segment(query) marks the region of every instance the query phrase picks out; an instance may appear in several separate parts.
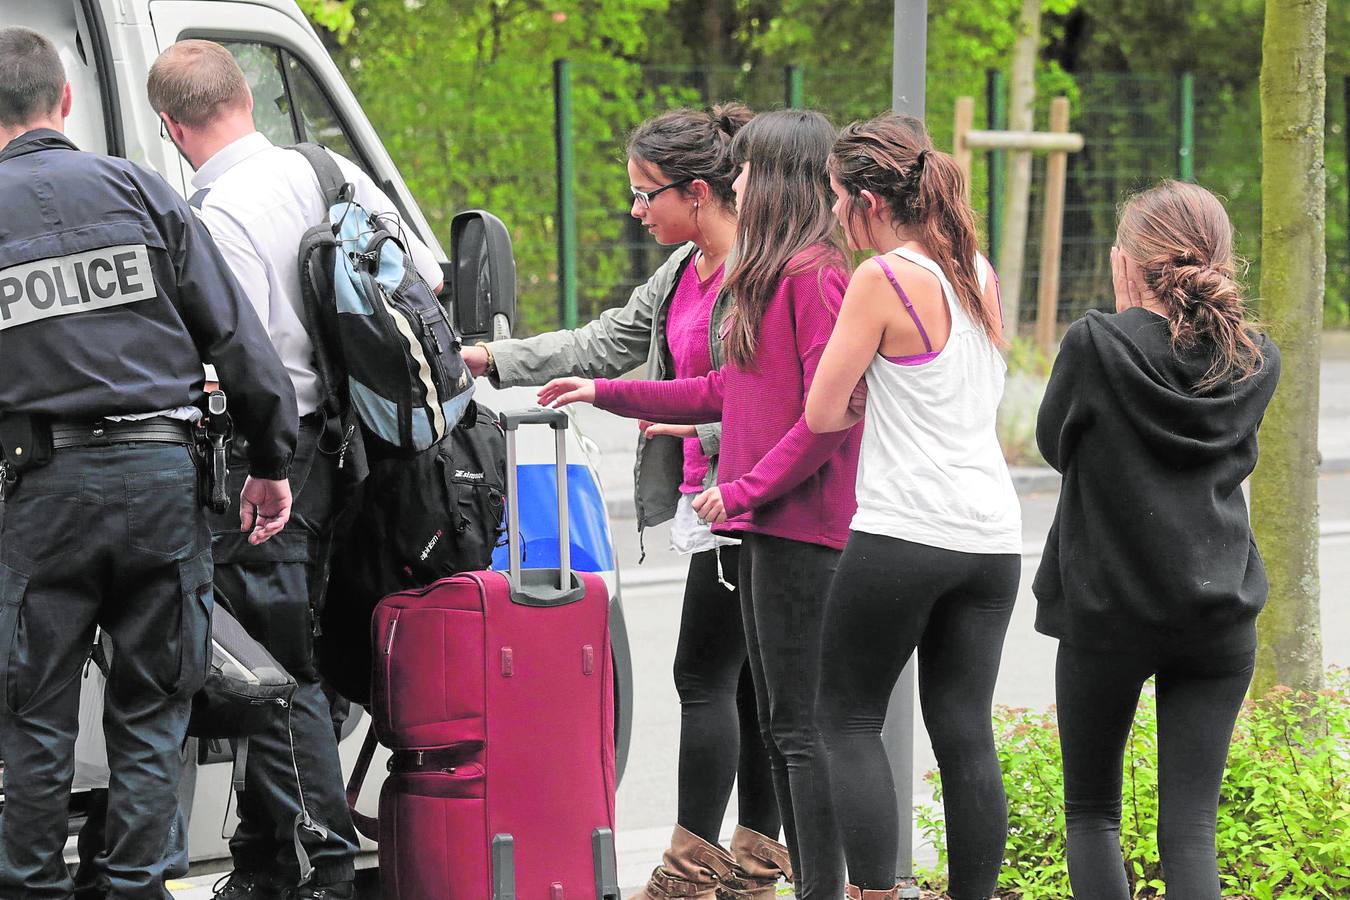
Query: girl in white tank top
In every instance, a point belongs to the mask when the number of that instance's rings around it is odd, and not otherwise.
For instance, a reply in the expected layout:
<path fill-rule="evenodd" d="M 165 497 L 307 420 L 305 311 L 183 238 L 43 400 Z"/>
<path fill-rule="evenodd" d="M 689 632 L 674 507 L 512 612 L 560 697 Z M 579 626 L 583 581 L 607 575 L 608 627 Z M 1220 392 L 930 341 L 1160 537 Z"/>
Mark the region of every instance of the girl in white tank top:
<path fill-rule="evenodd" d="M 934 351 L 925 326 L 885 256 L 876 259 L 923 340 L 927 352 L 906 357 L 886 357 L 878 349 L 865 373 L 868 396 L 856 490 L 858 505 L 852 529 L 970 553 L 1021 553 L 1020 507 L 995 431 L 996 412 L 1003 391 L 1006 363 L 986 333 L 971 322 L 946 274 L 930 257 L 901 246 L 888 254 L 908 261 L 932 273 L 940 284 L 952 327 L 944 347 Z M 981 255 L 976 262 L 980 289 L 984 289 L 993 269 Z"/>
<path fill-rule="evenodd" d="M 949 856 L 949 895 L 957 900 L 986 900 L 996 889 L 1007 837 L 1006 800 L 991 726 L 991 700 L 1020 575 L 1021 524 L 1018 501 L 994 429 L 1006 368 L 998 348 L 1003 317 L 991 266 L 976 250 L 974 220 L 955 161 L 934 149 L 920 119 L 889 115 L 845 128 L 834 146 L 830 166 L 836 213 L 853 249 L 893 249 L 860 265 L 851 280 L 836 325 L 815 374 L 804 415 L 813 432 L 835 431 L 864 419 L 856 492 L 858 507 L 826 601 L 816 715 L 827 754 L 832 797 L 847 861 L 850 900 L 896 900 L 895 867 L 900 821 L 888 759 L 880 736 L 893 686 L 908 659 L 917 649 L 921 706 L 941 774 Z"/>

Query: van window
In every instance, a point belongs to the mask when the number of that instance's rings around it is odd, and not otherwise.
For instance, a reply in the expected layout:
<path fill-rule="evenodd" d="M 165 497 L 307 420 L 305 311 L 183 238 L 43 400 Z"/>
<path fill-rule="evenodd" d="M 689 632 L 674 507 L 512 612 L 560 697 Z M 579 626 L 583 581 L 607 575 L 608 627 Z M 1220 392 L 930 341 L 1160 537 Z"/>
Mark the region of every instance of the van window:
<path fill-rule="evenodd" d="M 284 146 L 305 141 L 317 142 L 352 161 L 374 178 L 372 170 L 357 152 L 338 115 L 317 81 L 302 61 L 290 53 L 273 45 L 253 41 L 223 40 L 222 44 L 229 49 L 239 63 L 254 95 L 254 115 L 256 127 L 274 144 Z"/>
<path fill-rule="evenodd" d="M 296 142 L 285 80 L 280 63 L 280 52 L 277 48 L 254 42 L 228 41 L 223 43 L 231 52 L 239 64 L 252 91 L 254 99 L 254 119 L 257 129 L 273 143 L 285 146 Z"/>
<path fill-rule="evenodd" d="M 288 79 L 295 108 L 298 113 L 304 140 L 320 143 L 337 153 L 360 164 L 359 159 L 345 133 L 334 109 L 308 69 L 297 58 L 285 53 Z"/>

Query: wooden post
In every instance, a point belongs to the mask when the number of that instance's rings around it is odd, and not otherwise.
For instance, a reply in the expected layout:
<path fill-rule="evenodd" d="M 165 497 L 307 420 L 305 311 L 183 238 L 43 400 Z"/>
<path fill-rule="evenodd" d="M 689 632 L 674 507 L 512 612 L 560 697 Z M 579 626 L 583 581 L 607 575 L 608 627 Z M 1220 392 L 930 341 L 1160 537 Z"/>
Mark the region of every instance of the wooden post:
<path fill-rule="evenodd" d="M 998 254 L 1000 269 L 1003 304 L 1005 312 L 1004 333 L 1010 339 L 1016 336 L 1020 315 L 1022 278 L 1026 263 L 1025 259 L 1032 160 L 1031 153 L 1013 151 L 1008 154 L 1009 167 L 1006 185 L 1005 221 Z M 1041 0 L 1022 0 L 1018 31 L 1013 50 L 1008 128 L 1014 131 L 1030 131 L 1034 127 L 1035 73 L 1040 47 Z"/>
<path fill-rule="evenodd" d="M 1046 189 L 1040 263 L 1038 311 L 1036 330 L 1037 342 L 1043 353 L 1050 354 L 1056 338 L 1057 308 L 1067 166 L 1067 152 L 1054 150 L 1047 157 Z M 1065 96 L 1052 99 L 1049 125 L 1051 133 L 1067 133 L 1069 121 L 1069 101 Z"/>
<path fill-rule="evenodd" d="M 963 176 L 966 203 L 971 201 L 971 189 L 973 154 L 965 139 L 967 133 L 974 127 L 974 98 L 969 96 L 957 97 L 955 105 L 955 114 L 953 144 L 953 156 Z"/>
<path fill-rule="evenodd" d="M 965 180 L 966 199 L 969 203 L 973 157 L 976 152 L 1005 151 L 1030 157 L 1035 153 L 1048 153 L 1036 336 L 1039 346 L 1048 354 L 1053 347 L 1056 329 L 1060 261 L 1068 154 L 1081 151 L 1085 145 L 1082 134 L 1068 132 L 1069 104 L 1067 97 L 1054 98 L 1051 105 L 1050 132 L 1038 132 L 1027 130 L 973 130 L 974 100 L 970 97 L 958 97 L 955 106 L 953 156 Z M 1009 276 L 1004 268 L 1004 334 L 1010 338 L 1015 336 L 1016 310 L 1007 301 L 1007 285 Z"/>

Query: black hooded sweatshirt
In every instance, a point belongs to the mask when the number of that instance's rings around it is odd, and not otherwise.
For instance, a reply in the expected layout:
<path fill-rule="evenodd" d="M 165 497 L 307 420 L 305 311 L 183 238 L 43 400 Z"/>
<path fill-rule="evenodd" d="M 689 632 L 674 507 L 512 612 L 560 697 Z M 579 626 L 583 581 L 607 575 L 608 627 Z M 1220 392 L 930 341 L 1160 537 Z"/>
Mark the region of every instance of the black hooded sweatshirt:
<path fill-rule="evenodd" d="M 1228 380 L 1204 391 L 1194 390 L 1212 362 L 1211 349 L 1203 346 L 1181 354 L 1173 350 L 1166 320 L 1140 307 L 1113 314 L 1091 312 L 1067 329 L 1037 419 L 1037 442 L 1043 456 L 1063 477 L 1057 510 L 1033 588 L 1038 601 L 1036 630 L 1087 650 L 1195 652 L 1218 655 L 1244 653 L 1256 647 L 1255 620 L 1267 597 L 1267 577 L 1251 532 L 1242 484 L 1257 462 L 1257 430 L 1278 381 L 1280 360 L 1277 348 L 1266 336 L 1255 337 L 1265 359 L 1259 372 L 1241 381 Z"/>

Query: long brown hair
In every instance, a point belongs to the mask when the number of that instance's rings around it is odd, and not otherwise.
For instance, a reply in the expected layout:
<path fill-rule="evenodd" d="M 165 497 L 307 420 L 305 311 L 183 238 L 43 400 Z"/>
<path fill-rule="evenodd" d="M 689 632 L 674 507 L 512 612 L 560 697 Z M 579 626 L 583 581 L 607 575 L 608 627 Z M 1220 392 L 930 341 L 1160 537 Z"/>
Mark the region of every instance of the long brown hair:
<path fill-rule="evenodd" d="M 698 179 L 706 181 L 713 195 L 726 209 L 735 210 L 735 197 L 731 187 L 740 169 L 730 149 L 734 136 L 755 115 L 747 106 L 736 102 L 726 102 L 705 110 L 683 108 L 665 112 L 641 123 L 629 137 L 627 155 L 640 164 L 646 163 L 656 167 L 673 182 Z M 682 194 L 687 192 L 688 184 L 674 188 Z"/>
<path fill-rule="evenodd" d="M 850 228 L 867 207 L 861 192 L 865 189 L 886 203 L 895 225 L 919 227 L 921 242 L 945 273 L 949 274 L 959 302 L 969 317 L 980 326 L 996 345 L 1002 342 L 1001 327 L 983 301 L 976 265 L 978 246 L 974 212 L 966 198 L 964 177 L 952 156 L 935 149 L 922 119 L 889 113 L 865 122 L 856 122 L 845 127 L 835 143 L 830 159 L 830 172 L 849 195 L 848 215 Z"/>
<path fill-rule="evenodd" d="M 1145 283 L 1166 310 L 1173 347 L 1179 351 L 1191 349 L 1203 341 L 1213 344 L 1213 362 L 1196 388 L 1202 390 L 1231 378 L 1240 382 L 1259 371 L 1264 359 L 1254 338 L 1236 278 L 1237 260 L 1234 255 L 1232 226 L 1221 202 L 1211 192 L 1195 184 L 1167 180 L 1130 198 L 1121 206 L 1116 242 L 1121 251 L 1140 267 Z"/>
<path fill-rule="evenodd" d="M 735 135 L 732 150 L 738 164 L 749 161 L 751 171 L 740 197 L 734 260 L 724 280 L 724 289 L 733 292 L 734 302 L 725 342 L 728 358 L 742 368 L 754 364 L 762 317 L 783 278 L 831 265 L 846 267 L 846 256 L 832 212 L 826 163 L 836 131 L 821 113 L 795 108 L 759 114 Z"/>

